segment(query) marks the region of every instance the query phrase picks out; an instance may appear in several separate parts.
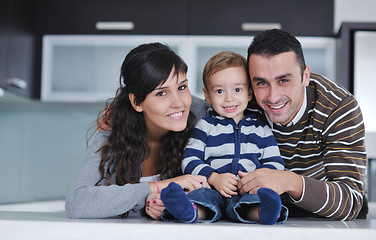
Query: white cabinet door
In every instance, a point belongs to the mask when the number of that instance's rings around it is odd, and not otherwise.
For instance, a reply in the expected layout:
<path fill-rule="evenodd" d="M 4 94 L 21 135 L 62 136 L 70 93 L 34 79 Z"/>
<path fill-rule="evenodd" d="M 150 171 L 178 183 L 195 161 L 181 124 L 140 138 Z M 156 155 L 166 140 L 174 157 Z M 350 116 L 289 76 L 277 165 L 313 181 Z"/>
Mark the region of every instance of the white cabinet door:
<path fill-rule="evenodd" d="M 354 56 L 354 94 L 362 110 L 364 120 L 366 128 L 366 131 L 376 132 L 376 110 L 375 106 L 373 102 L 375 94 L 376 89 L 375 85 L 374 72 L 376 65 L 376 32 L 368 31 L 358 31 L 355 33 Z"/>
<path fill-rule="evenodd" d="M 190 89 L 192 94 L 203 98 L 203 90 L 202 75 L 203 69 L 207 61 L 214 55 L 222 51 L 233 51 L 247 57 L 247 50 L 253 38 L 252 36 L 190 36 L 188 39 L 188 49 L 187 56 L 189 69 L 188 76 L 190 83 Z M 335 52 L 336 48 L 335 43 L 335 38 L 323 37 L 298 37 L 298 40 L 301 42 L 304 53 L 306 64 L 311 67 L 311 72 L 323 75 L 334 81 L 335 81 L 335 72 L 336 56 Z"/>
<path fill-rule="evenodd" d="M 356 31 L 354 35 L 354 94 L 361 108 L 364 120 L 365 128 L 365 137 L 367 153 L 367 158 L 376 158 L 376 111 L 375 104 L 373 103 L 376 90 L 374 75 L 375 77 L 374 70 L 376 66 L 376 31 Z M 373 171 L 374 171 L 376 165 L 374 162 Z M 372 194 L 376 195 L 376 189 Z"/>
<path fill-rule="evenodd" d="M 152 36 L 131 36 L 67 35 L 46 35 L 43 39 L 42 72 L 42 82 L 41 97 L 42 101 L 79 102 L 88 102 L 105 101 L 114 96 L 116 89 L 120 86 L 119 82 L 120 70 L 123 61 L 128 52 L 139 45 L 144 43 L 159 42 L 167 44 L 179 55 L 184 58 L 184 37 Z"/>
<path fill-rule="evenodd" d="M 188 63 L 188 77 L 190 90 L 193 95 L 203 98 L 202 71 L 207 61 L 214 55 L 222 51 L 234 51 L 246 57 L 248 47 L 252 40 L 252 36 L 124 36 L 82 35 L 46 35 L 43 40 L 42 86 L 41 97 L 43 101 L 68 101 L 73 102 L 77 101 L 86 102 L 104 101 L 114 96 L 116 90 L 119 85 L 120 68 L 124 58 L 129 51 L 140 44 L 154 42 L 165 43 Z M 334 80 L 335 60 L 335 42 L 334 38 L 316 37 L 300 37 L 307 64 L 311 66 L 312 72 L 324 75 Z"/>

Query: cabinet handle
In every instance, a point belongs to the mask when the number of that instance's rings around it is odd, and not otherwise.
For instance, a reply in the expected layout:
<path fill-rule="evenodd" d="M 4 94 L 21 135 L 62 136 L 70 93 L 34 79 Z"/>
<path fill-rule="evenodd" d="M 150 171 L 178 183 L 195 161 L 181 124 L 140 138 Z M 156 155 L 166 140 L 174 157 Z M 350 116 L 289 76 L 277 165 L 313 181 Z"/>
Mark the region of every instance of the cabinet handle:
<path fill-rule="evenodd" d="M 96 29 L 99 30 L 133 30 L 134 28 L 134 23 L 132 22 L 97 22 L 96 25 Z"/>
<path fill-rule="evenodd" d="M 19 88 L 25 90 L 27 89 L 27 82 L 24 80 L 17 78 L 10 78 L 7 80 L 7 84 L 11 86 Z"/>
<path fill-rule="evenodd" d="M 277 29 L 281 29 L 281 24 L 279 23 L 242 23 L 241 28 L 244 31 L 264 31 L 270 29 L 276 28 Z"/>

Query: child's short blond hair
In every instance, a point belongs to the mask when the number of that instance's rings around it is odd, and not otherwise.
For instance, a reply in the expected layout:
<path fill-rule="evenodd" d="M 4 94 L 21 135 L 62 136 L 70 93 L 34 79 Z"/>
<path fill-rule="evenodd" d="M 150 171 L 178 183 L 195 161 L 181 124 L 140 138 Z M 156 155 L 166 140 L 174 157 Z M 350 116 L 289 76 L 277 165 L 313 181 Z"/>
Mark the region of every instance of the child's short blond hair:
<path fill-rule="evenodd" d="M 245 58 L 241 55 L 234 52 L 228 51 L 224 51 L 217 54 L 210 58 L 208 62 L 206 64 L 203 71 L 203 83 L 205 88 L 208 89 L 207 85 L 208 79 L 209 77 L 222 70 L 227 68 L 234 67 L 243 67 L 246 72 L 247 68 L 247 62 Z"/>

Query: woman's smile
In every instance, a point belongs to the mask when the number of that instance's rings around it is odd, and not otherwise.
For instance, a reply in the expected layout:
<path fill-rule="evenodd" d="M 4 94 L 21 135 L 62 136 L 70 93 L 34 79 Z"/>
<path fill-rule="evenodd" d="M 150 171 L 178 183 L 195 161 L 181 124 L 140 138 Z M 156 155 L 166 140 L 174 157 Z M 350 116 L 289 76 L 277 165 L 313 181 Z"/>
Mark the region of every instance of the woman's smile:
<path fill-rule="evenodd" d="M 167 115 L 167 117 L 172 118 L 176 120 L 179 120 L 183 118 L 183 114 L 185 113 L 185 110 L 183 110 L 178 112 L 177 112 Z"/>

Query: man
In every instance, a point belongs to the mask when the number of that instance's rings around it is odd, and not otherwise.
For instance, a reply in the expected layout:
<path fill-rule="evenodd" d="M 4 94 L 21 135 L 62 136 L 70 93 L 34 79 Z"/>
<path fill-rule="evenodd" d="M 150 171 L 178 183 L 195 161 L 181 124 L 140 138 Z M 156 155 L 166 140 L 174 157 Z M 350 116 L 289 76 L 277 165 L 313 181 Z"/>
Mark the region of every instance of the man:
<path fill-rule="evenodd" d="M 305 63 L 301 45 L 295 37 L 285 31 L 273 29 L 263 32 L 256 36 L 248 49 L 248 70 L 256 102 L 249 102 L 249 110 L 259 113 L 261 118 L 268 122 L 277 141 L 287 171 L 282 171 L 267 169 L 259 169 L 249 173 L 239 173 L 241 179 L 238 185 L 239 193 L 256 193 L 259 188 L 264 187 L 270 188 L 282 195 L 283 202 L 290 207 L 290 216 L 320 216 L 340 220 L 351 220 L 358 217 L 365 218 L 368 210 L 365 195 L 366 152 L 364 144 L 364 126 L 361 111 L 354 97 L 344 88 L 319 75 L 310 73 L 310 68 Z"/>

